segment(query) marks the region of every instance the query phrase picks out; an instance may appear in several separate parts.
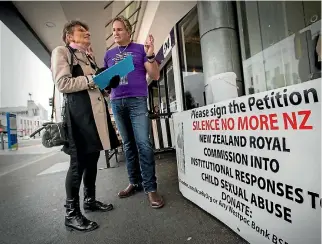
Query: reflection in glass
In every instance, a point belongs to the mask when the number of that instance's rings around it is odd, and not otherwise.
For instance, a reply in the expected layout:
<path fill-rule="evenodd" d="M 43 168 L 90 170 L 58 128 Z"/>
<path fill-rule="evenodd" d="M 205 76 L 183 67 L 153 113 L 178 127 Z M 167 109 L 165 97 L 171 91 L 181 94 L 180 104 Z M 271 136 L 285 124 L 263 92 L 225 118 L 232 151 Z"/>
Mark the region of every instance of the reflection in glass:
<path fill-rule="evenodd" d="M 184 89 L 185 105 L 186 109 L 189 109 L 197 107 L 204 106 L 204 87 L 202 59 L 200 41 L 198 17 L 197 9 L 196 7 L 185 17 L 179 24 L 179 38 L 181 43 L 180 48 L 180 52 L 181 68 L 183 79 Z"/>
<path fill-rule="evenodd" d="M 159 94 L 159 92 L 158 87 L 152 87 L 152 95 L 153 103 L 153 107 L 152 111 L 156 113 L 158 113 L 160 109 Z"/>
<path fill-rule="evenodd" d="M 162 76 L 159 81 L 159 85 L 160 99 L 160 105 L 159 109 L 160 113 L 166 113 L 168 112 L 167 105 L 166 92 L 165 85 L 165 81 L 163 76 Z"/>
<path fill-rule="evenodd" d="M 177 105 L 176 101 L 175 86 L 174 79 L 173 66 L 171 62 L 167 68 L 166 67 L 167 82 L 168 90 L 169 104 L 170 108 L 170 112 L 177 112 Z"/>
<path fill-rule="evenodd" d="M 320 34 L 321 18 L 321 2 L 269 2 L 263 1 L 253 2 L 243 1 L 238 3 L 238 21 L 240 30 L 242 54 L 246 93 L 250 94 L 304 82 L 321 76 L 321 63 L 317 61 L 316 47 L 318 38 Z"/>

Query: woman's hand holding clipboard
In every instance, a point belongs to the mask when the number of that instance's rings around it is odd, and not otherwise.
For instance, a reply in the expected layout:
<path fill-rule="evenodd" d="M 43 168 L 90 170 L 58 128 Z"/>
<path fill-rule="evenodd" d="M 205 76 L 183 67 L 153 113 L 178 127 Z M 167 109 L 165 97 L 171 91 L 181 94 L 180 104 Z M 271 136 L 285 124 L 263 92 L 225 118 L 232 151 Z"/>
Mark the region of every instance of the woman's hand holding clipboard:
<path fill-rule="evenodd" d="M 133 57 L 129 55 L 121 61 L 109 68 L 94 76 L 93 80 L 96 85 L 102 90 L 106 88 L 106 87 L 110 87 L 112 88 L 113 84 L 109 84 L 114 81 L 114 86 L 117 79 L 119 80 L 122 77 L 126 76 L 126 75 L 134 70 Z M 120 76 L 117 78 L 115 77 Z"/>

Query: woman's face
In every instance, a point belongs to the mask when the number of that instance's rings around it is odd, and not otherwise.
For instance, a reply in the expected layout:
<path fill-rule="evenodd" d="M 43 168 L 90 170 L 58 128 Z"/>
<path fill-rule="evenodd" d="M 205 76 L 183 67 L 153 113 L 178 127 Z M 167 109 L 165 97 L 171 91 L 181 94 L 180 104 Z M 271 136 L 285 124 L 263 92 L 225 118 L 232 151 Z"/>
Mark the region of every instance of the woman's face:
<path fill-rule="evenodd" d="M 119 44 L 119 45 L 128 44 L 128 43 L 130 40 L 130 34 L 126 29 L 124 25 L 121 21 L 115 21 L 113 24 L 113 34 L 115 42 Z"/>
<path fill-rule="evenodd" d="M 82 45 L 89 46 L 91 43 L 90 36 L 90 32 L 87 30 L 82 26 L 75 26 L 73 29 L 73 33 L 67 35 L 69 42 L 73 42 L 77 44 Z"/>

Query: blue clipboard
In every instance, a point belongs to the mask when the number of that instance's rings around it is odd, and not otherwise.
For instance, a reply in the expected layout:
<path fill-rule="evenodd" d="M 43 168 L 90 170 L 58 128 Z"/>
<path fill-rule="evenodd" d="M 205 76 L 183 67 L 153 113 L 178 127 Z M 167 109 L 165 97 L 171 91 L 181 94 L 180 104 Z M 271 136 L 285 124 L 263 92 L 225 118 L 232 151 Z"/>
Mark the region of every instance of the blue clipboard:
<path fill-rule="evenodd" d="M 121 77 L 123 77 L 134 70 L 133 58 L 132 55 L 130 55 L 126 57 L 121 61 L 109 68 L 104 71 L 93 78 L 94 83 L 98 86 L 101 90 L 105 88 L 109 85 L 111 78 L 117 75 Z"/>

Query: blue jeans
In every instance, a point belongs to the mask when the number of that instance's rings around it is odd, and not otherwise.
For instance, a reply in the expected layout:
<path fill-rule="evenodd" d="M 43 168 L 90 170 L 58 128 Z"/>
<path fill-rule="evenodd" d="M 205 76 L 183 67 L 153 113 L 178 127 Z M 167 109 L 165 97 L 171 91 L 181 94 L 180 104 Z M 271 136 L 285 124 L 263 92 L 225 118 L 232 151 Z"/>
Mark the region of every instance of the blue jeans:
<path fill-rule="evenodd" d="M 143 185 L 145 192 L 152 192 L 157 190 L 157 186 L 155 172 L 155 163 L 154 152 L 149 136 L 150 130 L 150 123 L 148 115 L 147 102 L 147 97 L 134 97 L 132 98 L 116 99 L 111 101 L 112 109 L 116 124 L 122 138 L 126 160 L 129 179 L 131 184 Z"/>

